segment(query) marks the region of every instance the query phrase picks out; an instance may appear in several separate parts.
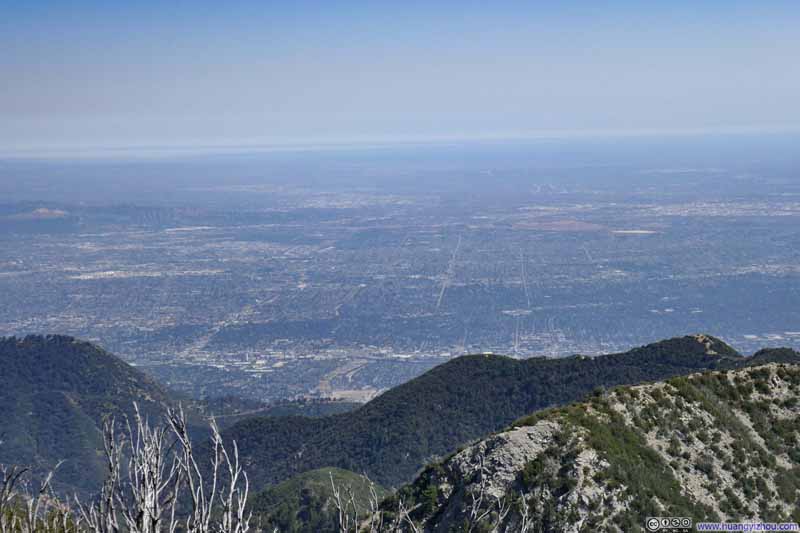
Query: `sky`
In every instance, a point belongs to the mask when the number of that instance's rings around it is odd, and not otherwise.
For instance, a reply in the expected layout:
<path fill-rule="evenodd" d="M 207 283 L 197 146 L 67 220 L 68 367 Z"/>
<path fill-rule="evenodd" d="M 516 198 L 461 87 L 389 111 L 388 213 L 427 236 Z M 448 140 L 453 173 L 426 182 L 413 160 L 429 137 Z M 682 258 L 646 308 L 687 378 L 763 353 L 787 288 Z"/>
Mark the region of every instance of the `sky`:
<path fill-rule="evenodd" d="M 446 139 L 515 138 L 542 135 L 588 135 L 720 131 L 776 131 L 800 129 L 800 2 L 775 0 L 569 1 L 355 1 L 339 0 L 243 1 L 18 1 L 0 0 L 0 151 L 43 151 L 54 147 L 191 146 L 373 142 Z"/>

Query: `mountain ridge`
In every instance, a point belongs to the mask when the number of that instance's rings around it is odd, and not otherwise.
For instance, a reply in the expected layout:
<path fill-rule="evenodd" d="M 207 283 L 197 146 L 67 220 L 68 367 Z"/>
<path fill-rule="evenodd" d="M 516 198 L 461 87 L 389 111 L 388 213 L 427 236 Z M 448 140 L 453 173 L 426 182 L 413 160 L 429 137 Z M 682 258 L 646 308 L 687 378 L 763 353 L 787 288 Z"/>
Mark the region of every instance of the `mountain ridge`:
<path fill-rule="evenodd" d="M 547 407 L 576 401 L 598 388 L 659 379 L 706 369 L 739 367 L 755 362 L 799 360 L 800 355 L 789 349 L 764 349 L 748 360 L 717 338 L 699 335 L 664 340 L 620 353 L 593 357 L 578 355 L 559 359 L 539 358 L 522 360 L 496 355 L 479 354 L 455 358 L 405 384 L 388 391 L 354 411 L 314 419 L 296 416 L 245 419 L 222 431 L 227 439 L 236 439 L 256 491 L 300 473 L 324 466 L 366 473 L 382 486 L 397 486 L 412 479 L 422 467 L 458 447 L 504 427 L 525 414 Z M 42 473 L 61 459 L 67 459 L 56 480 L 79 490 L 94 488 L 105 468 L 94 451 L 101 447 L 100 430 L 104 417 L 129 415 L 135 401 L 146 415 L 157 417 L 175 400 L 153 379 L 93 343 L 60 334 L 0 338 L 0 364 L 4 370 L 0 378 L 0 463 L 29 465 Z"/>
<path fill-rule="evenodd" d="M 442 456 L 458 446 L 500 429 L 525 414 L 547 407 L 577 401 L 596 388 L 659 380 L 700 370 L 734 368 L 747 365 L 749 360 L 720 340 L 708 335 L 694 335 L 660 341 L 624 352 L 593 357 L 539 358 L 523 360 L 489 354 L 462 356 L 451 360 L 400 386 L 393 388 L 352 412 L 314 420 L 300 418 L 272 419 L 253 418 L 238 423 L 224 431 L 226 438 L 236 440 L 250 467 L 249 472 L 256 488 L 262 488 L 307 470 L 328 466 L 366 473 L 383 486 L 395 486 L 409 480 L 424 464 Z"/>
<path fill-rule="evenodd" d="M 403 499 L 419 532 L 444 533 L 468 526 L 477 531 L 499 530 L 557 532 L 599 531 L 644 531 L 648 516 L 678 516 L 707 521 L 800 522 L 800 364 L 773 363 L 728 370 L 702 372 L 653 383 L 619 387 L 577 403 L 534 413 L 426 468 L 417 479 L 383 504 L 386 509 L 395 508 L 398 497 Z"/>

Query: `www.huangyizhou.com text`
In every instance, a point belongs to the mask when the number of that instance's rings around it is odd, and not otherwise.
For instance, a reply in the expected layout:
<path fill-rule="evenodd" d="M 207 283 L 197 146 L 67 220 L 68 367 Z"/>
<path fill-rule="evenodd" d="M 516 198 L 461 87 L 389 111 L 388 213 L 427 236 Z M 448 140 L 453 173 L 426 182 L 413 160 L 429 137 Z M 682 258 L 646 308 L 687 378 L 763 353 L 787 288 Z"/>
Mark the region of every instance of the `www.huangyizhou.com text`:
<path fill-rule="evenodd" d="M 797 523 L 786 523 L 754 522 L 750 523 L 744 522 L 731 522 L 723 523 L 701 522 L 696 524 L 697 531 L 720 532 L 740 531 L 749 532 L 776 531 L 800 531 L 800 525 Z"/>
<path fill-rule="evenodd" d="M 800 532 L 800 525 L 794 522 L 779 523 L 775 522 L 701 522 L 695 523 L 691 517 L 650 517 L 645 522 L 645 529 L 650 532 L 667 533 L 689 533 L 693 530 L 712 532 Z"/>

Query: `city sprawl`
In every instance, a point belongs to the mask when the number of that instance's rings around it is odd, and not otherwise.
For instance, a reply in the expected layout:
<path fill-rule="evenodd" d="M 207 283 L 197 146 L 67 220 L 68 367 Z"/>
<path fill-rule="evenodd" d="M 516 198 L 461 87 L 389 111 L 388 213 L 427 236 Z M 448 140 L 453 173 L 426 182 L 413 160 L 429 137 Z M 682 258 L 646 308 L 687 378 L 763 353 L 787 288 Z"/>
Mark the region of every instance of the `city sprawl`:
<path fill-rule="evenodd" d="M 490 146 L 463 151 L 448 147 L 387 151 L 300 153 L 162 162 L 145 160 L 115 167 L 110 163 L 75 161 L 70 175 L 37 196 L 43 183 L 55 182 L 44 162 L 10 161 L 0 171 L 10 186 L 0 209 L 0 336 L 49 331 L 92 339 L 185 392 L 209 396 L 237 394 L 259 399 L 311 396 L 344 398 L 362 401 L 449 358 L 465 353 L 492 352 L 522 357 L 605 353 L 691 331 L 707 332 L 725 339 L 743 352 L 768 345 L 800 347 L 800 185 L 779 165 L 762 167 L 748 159 L 721 166 L 667 166 L 663 157 L 638 155 L 630 161 L 589 166 L 559 153 L 556 165 L 540 164 L 541 148 L 494 149 Z M 210 178 L 224 167 L 232 179 L 222 185 Z"/>

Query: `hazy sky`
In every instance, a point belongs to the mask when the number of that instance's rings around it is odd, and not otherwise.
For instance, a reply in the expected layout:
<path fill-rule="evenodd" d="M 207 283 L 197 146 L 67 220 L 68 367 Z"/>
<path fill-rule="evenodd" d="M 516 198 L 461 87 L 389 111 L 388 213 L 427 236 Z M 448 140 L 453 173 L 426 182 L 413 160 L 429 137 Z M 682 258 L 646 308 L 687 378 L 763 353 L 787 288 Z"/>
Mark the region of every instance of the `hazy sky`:
<path fill-rule="evenodd" d="M 280 1 L 17 1 L 0 0 L 0 149 L 54 145 L 100 145 L 342 141 L 451 137 L 520 136 L 546 131 L 777 129 L 800 127 L 800 1 L 525 1 Z"/>

